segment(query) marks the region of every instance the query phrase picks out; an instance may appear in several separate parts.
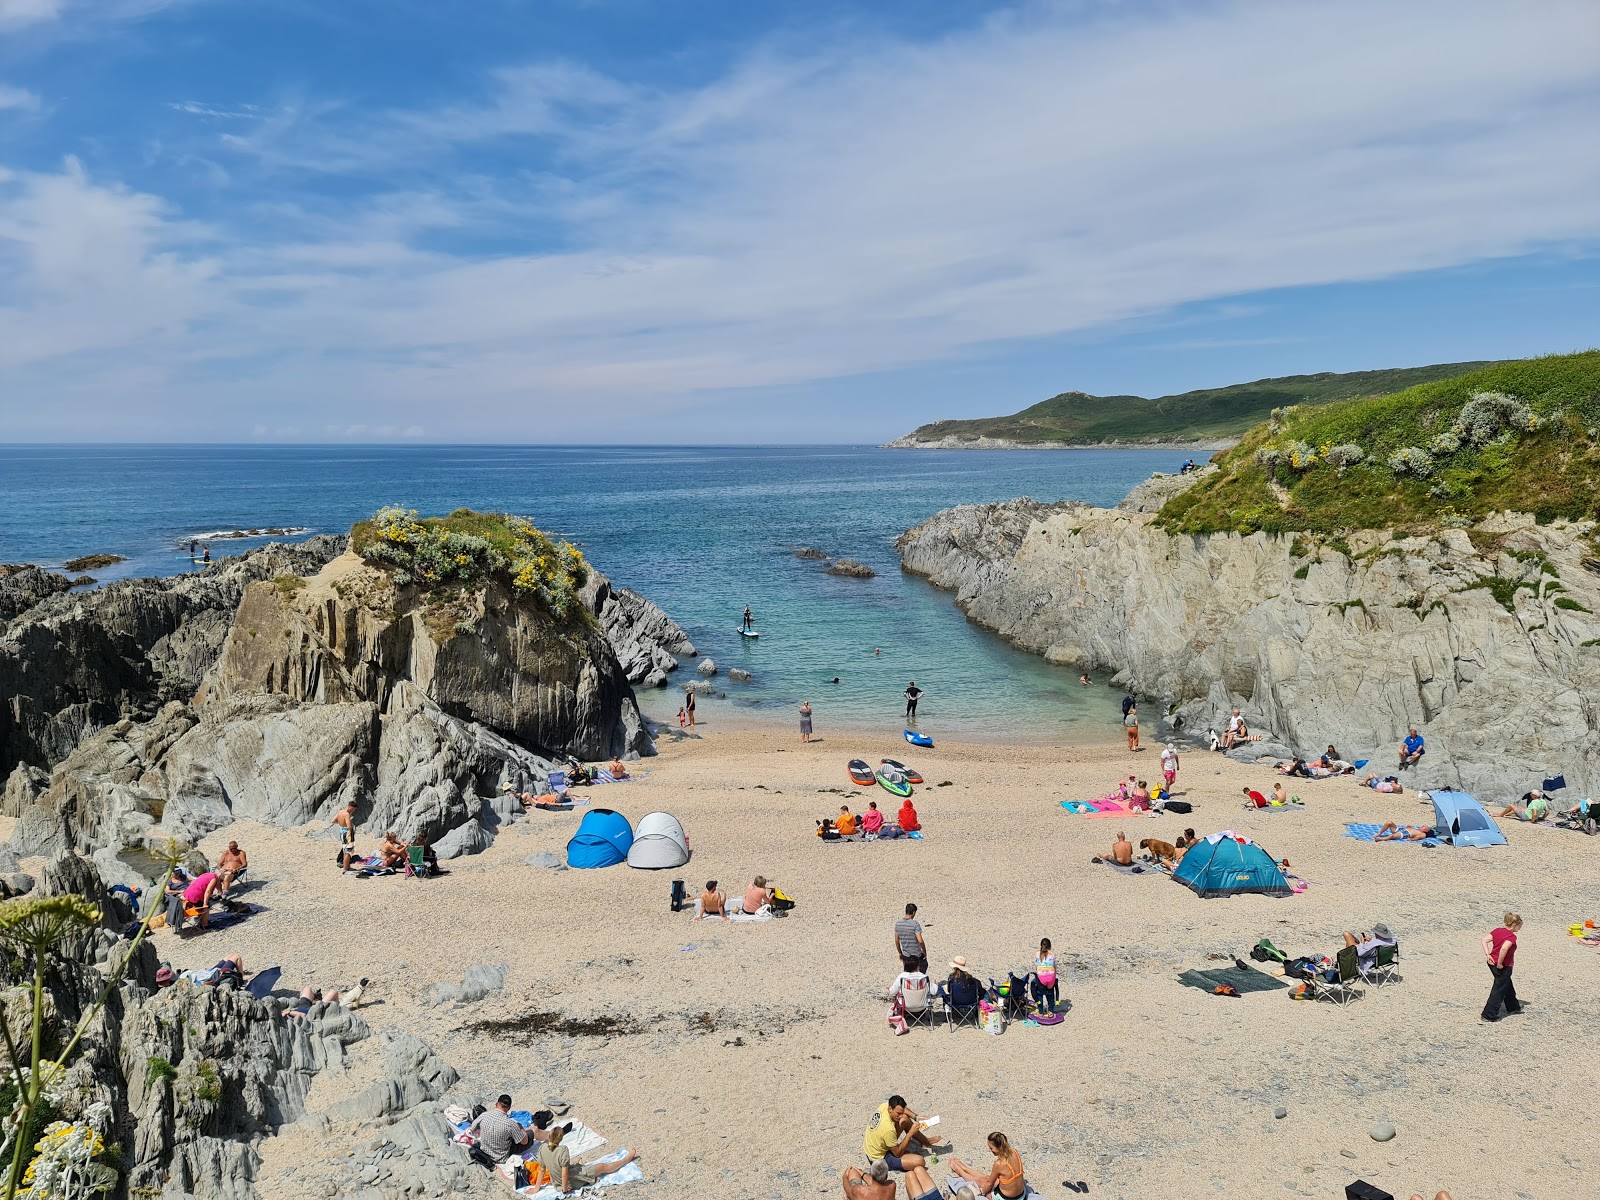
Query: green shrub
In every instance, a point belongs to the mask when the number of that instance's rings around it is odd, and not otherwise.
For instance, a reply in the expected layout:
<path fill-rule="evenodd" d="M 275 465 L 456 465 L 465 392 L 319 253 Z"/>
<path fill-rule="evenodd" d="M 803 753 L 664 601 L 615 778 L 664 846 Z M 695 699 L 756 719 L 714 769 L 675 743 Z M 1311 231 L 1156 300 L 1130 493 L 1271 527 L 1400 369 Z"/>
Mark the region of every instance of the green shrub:
<path fill-rule="evenodd" d="M 1558 596 L 1554 602 L 1554 606 L 1559 609 L 1590 614 L 1592 611 L 1581 603 L 1567 596 Z"/>
<path fill-rule="evenodd" d="M 1297 568 L 1293 573 L 1293 577 L 1298 580 L 1303 580 L 1307 578 L 1310 564 L 1306 563 Z"/>
<path fill-rule="evenodd" d="M 151 1057 L 147 1062 L 146 1086 L 153 1086 L 158 1080 L 176 1080 L 178 1073 L 172 1063 L 162 1057 Z"/>
<path fill-rule="evenodd" d="M 392 506 L 380 510 L 370 521 L 360 522 L 352 531 L 351 546 L 368 562 L 388 570 L 397 585 L 415 587 L 424 593 L 449 592 L 459 586 L 494 578 L 529 596 L 559 620 L 580 618 L 583 610 L 577 595 L 587 580 L 589 567 L 580 551 L 568 541 L 556 541 L 522 517 L 500 513 L 481 514 L 462 508 L 443 518 L 419 518 L 416 511 Z"/>

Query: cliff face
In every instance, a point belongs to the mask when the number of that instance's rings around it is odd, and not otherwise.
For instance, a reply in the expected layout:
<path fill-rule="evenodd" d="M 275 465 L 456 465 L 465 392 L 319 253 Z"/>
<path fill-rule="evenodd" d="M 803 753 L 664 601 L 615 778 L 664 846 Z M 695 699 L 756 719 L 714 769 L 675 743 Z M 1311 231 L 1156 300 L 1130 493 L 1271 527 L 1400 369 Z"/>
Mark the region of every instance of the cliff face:
<path fill-rule="evenodd" d="M 592 759 L 653 750 L 626 675 L 599 624 L 577 621 L 562 626 L 494 580 L 480 583 L 445 602 L 393 584 L 389 575 L 348 552 L 297 590 L 266 581 L 246 587 L 206 698 L 277 694 L 299 703 L 388 705 L 395 686 L 404 681 L 450 716 L 477 723 L 528 746 Z"/>
<path fill-rule="evenodd" d="M 1348 757 L 1372 757 L 1374 768 L 1392 767 L 1397 744 L 1412 724 L 1428 737 L 1428 752 L 1418 785 L 1457 785 L 1491 799 L 1519 795 L 1547 775 L 1564 771 L 1577 796 L 1600 787 L 1600 650 L 1588 643 L 1600 637 L 1600 564 L 1589 541 L 1593 524 L 1541 526 L 1509 514 L 1472 530 L 1398 539 L 1376 532 L 1352 535 L 1344 548 L 1264 534 L 1173 537 L 1151 526 L 1149 513 L 1020 502 L 945 510 L 899 539 L 904 568 L 952 591 L 969 618 L 1053 662 L 1106 669 L 1139 691 L 1177 704 L 1186 731 L 1219 727 L 1235 706 L 1276 743 L 1309 752 L 1334 741 Z"/>
<path fill-rule="evenodd" d="M 0 770 L 9 773 L 18 762 L 47 767 L 62 759 L 88 735 L 125 717 L 148 717 L 168 701 L 190 699 L 215 661 L 246 585 L 254 580 L 313 572 L 344 550 L 345 538 L 320 536 L 294 546 L 272 545 L 198 572 L 172 578 L 122 580 L 95 591 L 49 594 L 13 617 L 0 633 Z M 12 578 L 17 586 L 35 576 L 24 573 Z"/>

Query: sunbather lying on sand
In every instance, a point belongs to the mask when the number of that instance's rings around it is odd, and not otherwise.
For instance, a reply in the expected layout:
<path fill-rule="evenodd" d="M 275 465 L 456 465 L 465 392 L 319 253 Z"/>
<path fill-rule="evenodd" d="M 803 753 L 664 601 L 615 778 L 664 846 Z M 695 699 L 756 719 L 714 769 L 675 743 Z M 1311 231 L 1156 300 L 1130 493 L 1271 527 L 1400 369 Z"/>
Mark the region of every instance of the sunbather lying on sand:
<path fill-rule="evenodd" d="M 1402 794 L 1404 789 L 1397 778 L 1392 776 L 1381 779 L 1374 774 L 1369 774 L 1362 782 L 1362 786 L 1370 787 L 1381 793 Z"/>
<path fill-rule="evenodd" d="M 1523 795 L 1521 808 L 1516 803 L 1505 806 L 1498 815 L 1503 818 L 1514 817 L 1524 821 L 1536 822 L 1548 818 L 1550 811 L 1549 801 L 1542 792 L 1535 790 Z"/>
<path fill-rule="evenodd" d="M 1431 827 L 1408 825 L 1403 826 L 1394 821 L 1386 821 L 1374 838 L 1375 841 L 1397 840 L 1420 841 L 1437 835 Z"/>

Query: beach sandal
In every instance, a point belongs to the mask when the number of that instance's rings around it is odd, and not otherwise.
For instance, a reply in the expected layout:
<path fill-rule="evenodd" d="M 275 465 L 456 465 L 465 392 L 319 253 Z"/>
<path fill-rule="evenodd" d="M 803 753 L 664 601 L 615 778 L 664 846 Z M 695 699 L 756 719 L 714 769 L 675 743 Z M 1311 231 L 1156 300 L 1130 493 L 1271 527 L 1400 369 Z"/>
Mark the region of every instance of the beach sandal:
<path fill-rule="evenodd" d="M 1232 985 L 1226 984 L 1219 984 L 1214 989 L 1213 994 L 1238 998 L 1240 994 Z"/>

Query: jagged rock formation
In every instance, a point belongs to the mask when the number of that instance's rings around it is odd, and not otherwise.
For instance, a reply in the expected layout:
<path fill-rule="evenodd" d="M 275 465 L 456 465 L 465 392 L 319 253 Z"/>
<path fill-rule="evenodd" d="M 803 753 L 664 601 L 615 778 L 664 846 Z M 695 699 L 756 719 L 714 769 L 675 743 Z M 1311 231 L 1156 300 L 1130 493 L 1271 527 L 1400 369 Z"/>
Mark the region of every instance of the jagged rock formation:
<path fill-rule="evenodd" d="M 243 992 L 181 982 L 165 990 L 155 990 L 156 957 L 148 942 L 138 952 L 69 1063 L 61 1111 L 73 1120 L 95 1101 L 109 1105 L 113 1117 L 105 1139 L 120 1146 L 122 1174 L 114 1196 L 157 1196 L 167 1200 L 256 1200 L 285 1191 L 257 1188 L 261 1142 L 298 1122 L 321 1134 L 359 1136 L 384 1149 L 386 1169 L 374 1170 L 333 1153 L 300 1169 L 307 1195 L 330 1195 L 367 1185 L 384 1198 L 472 1191 L 483 1173 L 450 1148 L 440 1100 L 457 1082 L 457 1073 L 416 1038 L 391 1028 L 376 1036 L 360 1017 L 335 1004 L 315 1003 L 305 1019 L 283 1015 L 286 998 L 257 999 Z M 78 936 L 49 960 L 47 1038 L 54 1042 L 87 1012 L 127 948 L 114 927 L 129 915 L 107 892 L 92 864 L 66 852 L 46 866 L 39 894 L 82 894 L 105 913 L 103 927 Z M 344 1070 L 352 1055 L 383 1055 L 383 1081 L 318 1113 L 307 1113 L 307 1097 L 316 1074 Z M 5 971 L 32 969 L 17 959 Z"/>
<path fill-rule="evenodd" d="M 279 695 L 300 703 L 339 704 L 368 702 L 386 709 L 397 686 L 404 681 L 451 716 L 479 723 L 526 746 L 593 759 L 654 751 L 627 677 L 603 632 L 587 622 L 557 623 L 497 580 L 486 580 L 442 600 L 393 583 L 388 573 L 348 552 L 297 588 L 262 582 L 246 586 L 207 696 Z"/>
<path fill-rule="evenodd" d="M 1146 513 L 1157 513 L 1166 502 L 1189 488 L 1202 479 L 1215 474 L 1217 467 L 1209 464 L 1186 474 L 1169 474 L 1157 472 L 1149 479 L 1135 486 L 1117 506 L 1118 510 Z"/>
<path fill-rule="evenodd" d="M 202 572 L 172 578 L 123 580 L 91 592 L 50 595 L 10 620 L 0 635 L 0 770 L 9 773 L 18 761 L 46 768 L 66 757 L 86 736 L 125 717 L 149 717 L 166 701 L 191 699 L 217 657 L 246 584 L 252 581 L 314 571 L 345 549 L 343 537 L 319 536 L 294 546 L 272 545 L 217 564 Z"/>
<path fill-rule="evenodd" d="M 697 652 L 686 632 L 654 603 L 630 589 L 614 588 L 605 576 L 591 570 L 588 580 L 580 594 L 585 605 L 594 613 L 629 681 L 634 684 L 652 687 L 666 686 L 668 674 L 679 665 L 678 656 L 691 656 Z"/>
<path fill-rule="evenodd" d="M 72 580 L 63 575 L 28 564 L 0 564 L 0 629 L 16 616 L 50 596 L 70 590 L 74 585 Z"/>
<path fill-rule="evenodd" d="M 1117 681 L 1176 704 L 1186 730 L 1218 725 L 1235 705 L 1280 745 L 1314 751 L 1330 742 L 1381 767 L 1411 724 L 1425 732 L 1430 749 L 1418 785 L 1459 785 L 1490 798 L 1519 795 L 1547 774 L 1563 770 L 1578 795 L 1600 786 L 1600 652 L 1600 567 L 1592 523 L 1537 525 L 1528 517 L 1504 515 L 1471 531 L 1446 530 L 1429 537 L 1394 537 L 1386 532 L 1351 533 L 1347 543 L 1256 534 L 1170 535 L 1152 526 L 1147 513 L 1022 501 L 945 509 L 897 542 L 905 569 L 952 590 L 969 619 L 1056 663 L 1115 670 Z"/>

